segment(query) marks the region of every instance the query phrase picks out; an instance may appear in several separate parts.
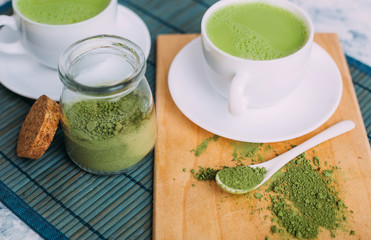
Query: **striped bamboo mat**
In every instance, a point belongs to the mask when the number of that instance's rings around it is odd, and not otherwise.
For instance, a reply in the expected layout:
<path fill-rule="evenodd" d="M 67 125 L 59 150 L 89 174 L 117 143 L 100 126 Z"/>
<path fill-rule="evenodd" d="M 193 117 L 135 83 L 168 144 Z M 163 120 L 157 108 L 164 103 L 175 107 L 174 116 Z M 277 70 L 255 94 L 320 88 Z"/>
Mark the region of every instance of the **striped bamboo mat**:
<path fill-rule="evenodd" d="M 153 155 L 142 165 L 135 170 L 119 175 L 109 177 L 92 175 L 82 171 L 69 160 L 64 149 L 62 132 L 59 128 L 50 147 L 44 156 L 38 160 L 29 160 L 18 158 L 15 151 L 17 138 L 22 124 L 31 106 L 33 101 L 16 95 L 0 85 L 0 200 L 10 209 L 45 239 L 150 239 L 152 234 L 152 191 Z M 152 38 L 152 48 L 149 56 L 146 75 L 153 93 L 155 88 L 155 39 L 158 34 L 179 33 L 200 33 L 200 23 L 203 12 L 215 1 L 187 0 L 177 0 L 165 2 L 145 0 L 135 1 L 121 1 L 119 2 L 140 15 L 150 30 Z M 366 127 L 369 140 L 371 140 L 371 68 L 351 58 L 347 59 Z M 10 3 L 0 8 L 0 13 L 11 12 Z"/>

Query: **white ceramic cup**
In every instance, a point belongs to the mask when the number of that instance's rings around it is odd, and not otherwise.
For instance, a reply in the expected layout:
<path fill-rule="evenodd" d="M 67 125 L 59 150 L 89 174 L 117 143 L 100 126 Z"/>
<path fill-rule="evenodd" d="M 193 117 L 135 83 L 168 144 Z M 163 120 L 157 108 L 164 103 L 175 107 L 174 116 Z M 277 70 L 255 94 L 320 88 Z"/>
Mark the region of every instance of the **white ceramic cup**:
<path fill-rule="evenodd" d="M 18 32 L 19 38 L 14 42 L 8 43 L 0 42 L 0 51 L 9 54 L 29 54 L 34 57 L 34 59 L 45 66 L 55 69 L 57 69 L 59 57 L 66 48 L 73 43 L 81 39 L 98 34 L 113 34 L 116 28 L 117 0 L 111 0 L 107 7 L 97 15 L 87 20 L 71 24 L 61 25 L 54 25 L 38 23 L 23 16 L 17 7 L 17 0 L 12 0 L 12 6 L 15 13 L 11 16 L 0 15 L 0 26 L 7 26 Z"/>
<path fill-rule="evenodd" d="M 309 16 L 301 9 L 297 6 L 285 0 L 224 0 L 216 3 L 209 8 L 205 13 L 202 19 L 201 27 L 202 49 L 205 61 L 205 69 L 207 77 L 219 93 L 228 99 L 228 107 L 229 113 L 236 116 L 243 115 L 245 111 L 248 107 L 265 107 L 270 106 L 283 99 L 296 89 L 299 84 L 306 69 L 308 59 L 309 59 L 313 40 L 314 30 L 313 24 Z M 281 58 L 269 60 L 251 60 L 234 56 L 227 53 L 217 48 L 208 37 L 206 33 L 206 23 L 210 16 L 217 10 L 230 5 L 255 2 L 264 3 L 283 8 L 291 12 L 304 21 L 308 31 L 308 39 L 302 48 L 290 55 Z"/>

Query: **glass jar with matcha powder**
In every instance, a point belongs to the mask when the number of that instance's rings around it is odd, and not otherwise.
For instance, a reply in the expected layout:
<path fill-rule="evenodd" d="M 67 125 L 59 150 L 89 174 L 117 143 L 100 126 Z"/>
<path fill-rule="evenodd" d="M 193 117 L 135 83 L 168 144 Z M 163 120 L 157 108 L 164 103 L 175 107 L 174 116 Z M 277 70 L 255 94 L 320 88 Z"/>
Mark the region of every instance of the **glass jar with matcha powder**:
<path fill-rule="evenodd" d="M 146 159 L 154 147 L 156 135 L 156 120 L 152 93 L 144 75 L 146 68 L 146 60 L 141 48 L 129 40 L 116 36 L 101 35 L 82 40 L 71 45 L 63 54 L 60 59 L 58 68 L 60 78 L 64 85 L 60 101 L 62 115 L 61 120 L 62 127 L 65 137 L 66 150 L 71 159 L 81 168 L 86 171 L 97 174 L 117 174 L 133 168 Z"/>

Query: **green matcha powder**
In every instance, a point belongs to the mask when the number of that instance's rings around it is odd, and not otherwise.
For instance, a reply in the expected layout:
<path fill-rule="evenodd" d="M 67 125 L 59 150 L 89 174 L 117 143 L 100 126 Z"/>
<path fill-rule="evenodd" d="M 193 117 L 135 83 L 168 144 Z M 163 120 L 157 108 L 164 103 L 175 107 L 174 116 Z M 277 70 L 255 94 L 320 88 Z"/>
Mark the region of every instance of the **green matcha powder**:
<path fill-rule="evenodd" d="M 321 171 L 321 163 L 319 157 L 314 157 L 312 161 L 306 158 L 306 154 L 303 153 L 289 163 L 285 165 L 280 173 L 276 173 L 272 178 L 266 192 L 269 198 L 263 197 L 267 200 L 270 198 L 271 204 L 268 208 L 274 216 L 273 220 L 278 223 L 281 228 L 280 230 L 275 224 L 271 229 L 271 234 L 284 233 L 283 229 L 292 236 L 301 239 L 312 239 L 318 237 L 321 228 L 329 230 L 331 238 L 336 237 L 335 232 L 340 228 L 345 229 L 344 223 L 347 219 L 348 210 L 331 183 L 332 182 L 335 166 L 332 170 L 325 169 Z M 233 160 L 240 163 L 235 167 L 218 169 L 199 167 L 199 172 L 190 171 L 198 181 L 214 180 L 217 173 L 222 182 L 235 189 L 248 189 L 260 183 L 266 173 L 265 169 L 247 167 L 242 165 L 240 160 L 253 159 L 262 144 L 244 143 L 236 142 L 234 144 Z M 254 198 L 261 200 L 264 195 L 255 191 Z M 349 234 L 354 235 L 355 231 L 351 230 Z M 266 239 L 270 239 L 267 235 Z"/>
<path fill-rule="evenodd" d="M 65 111 L 63 120 L 67 151 L 72 160 L 78 165 L 85 170 L 96 173 L 116 173 L 133 166 L 146 156 L 152 149 L 155 143 L 156 131 L 155 113 L 153 107 L 148 105 L 148 99 L 145 94 L 135 90 L 129 94 L 114 101 L 113 100 L 97 99 L 85 100 L 73 103 L 64 107 Z"/>
<path fill-rule="evenodd" d="M 332 236 L 335 235 L 331 232 L 338 228 L 344 220 L 345 206 L 342 201 L 337 197 L 337 192 L 332 189 L 325 178 L 310 164 L 310 160 L 306 159 L 305 154 L 301 154 L 296 160 L 291 162 L 285 166 L 285 171 L 279 176 L 271 182 L 267 191 L 277 194 L 271 195 L 272 205 L 268 208 L 277 216 L 279 224 L 286 228 L 287 232 L 298 238 L 312 239 L 318 236 L 320 226 L 330 231 Z"/>
<path fill-rule="evenodd" d="M 234 167 L 226 168 L 219 172 L 218 174 L 220 181 L 224 183 L 227 186 L 233 189 L 244 190 L 248 190 L 252 189 L 261 183 L 264 178 L 264 177 L 267 172 L 265 168 L 260 168 L 258 167 L 254 168 L 247 166 L 238 166 Z"/>

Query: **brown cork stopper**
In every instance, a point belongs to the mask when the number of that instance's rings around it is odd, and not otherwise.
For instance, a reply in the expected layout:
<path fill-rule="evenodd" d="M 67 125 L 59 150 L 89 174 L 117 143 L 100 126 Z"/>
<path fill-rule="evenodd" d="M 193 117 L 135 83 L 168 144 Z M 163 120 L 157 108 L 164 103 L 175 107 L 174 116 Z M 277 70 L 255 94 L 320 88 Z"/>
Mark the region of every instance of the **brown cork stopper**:
<path fill-rule="evenodd" d="M 37 99 L 31 108 L 23 124 L 19 134 L 17 146 L 17 152 L 18 156 L 31 159 L 37 159 L 41 157 L 45 152 L 49 146 L 52 141 L 58 126 L 59 120 L 59 105 L 51 99 L 45 95 L 43 95 Z"/>

